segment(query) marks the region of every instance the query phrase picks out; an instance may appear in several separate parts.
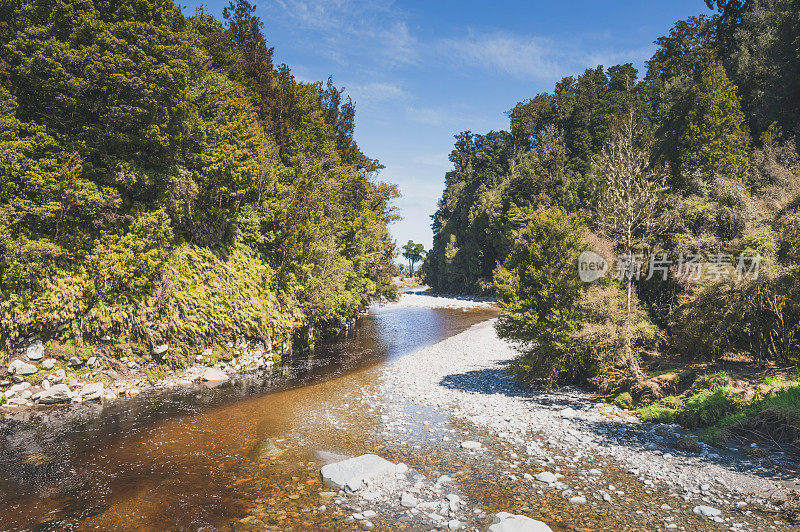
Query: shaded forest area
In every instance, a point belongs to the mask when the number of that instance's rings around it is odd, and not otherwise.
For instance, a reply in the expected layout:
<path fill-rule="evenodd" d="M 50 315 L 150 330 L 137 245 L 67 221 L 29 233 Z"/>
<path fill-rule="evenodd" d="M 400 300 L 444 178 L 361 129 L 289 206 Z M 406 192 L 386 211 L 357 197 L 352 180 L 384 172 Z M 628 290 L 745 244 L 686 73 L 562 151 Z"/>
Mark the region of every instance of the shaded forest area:
<path fill-rule="evenodd" d="M 395 250 L 387 230 L 397 189 L 373 178 L 382 165 L 364 155 L 353 140 L 355 105 L 333 82 L 310 84 L 296 81 L 287 65 L 276 64 L 253 7 L 245 0 L 238 0 L 225 9 L 223 22 L 201 11 L 187 18 L 171 0 L 1 0 L 0 9 L 0 340 L 6 353 L 31 335 L 79 347 L 103 341 L 119 355 L 149 351 L 155 344 L 170 343 L 165 362 L 178 367 L 205 346 L 245 337 L 283 349 L 343 330 L 372 299 L 393 295 L 391 280 Z"/>

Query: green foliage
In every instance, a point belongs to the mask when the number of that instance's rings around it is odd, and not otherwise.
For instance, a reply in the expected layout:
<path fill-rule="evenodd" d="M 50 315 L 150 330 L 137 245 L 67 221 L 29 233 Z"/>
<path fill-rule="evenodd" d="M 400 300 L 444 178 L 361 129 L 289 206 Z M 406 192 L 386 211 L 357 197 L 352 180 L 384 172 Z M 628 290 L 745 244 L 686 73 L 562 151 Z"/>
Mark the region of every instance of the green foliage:
<path fill-rule="evenodd" d="M 584 239 L 585 228 L 579 218 L 557 206 L 534 212 L 528 224 L 522 231 L 506 261 L 495 271 L 495 286 L 500 304 L 509 313 L 501 317 L 497 329 L 501 336 L 526 343 L 529 347 L 527 353 L 517 364 L 517 371 L 528 377 L 543 377 L 551 381 L 557 380 L 565 374 L 577 375 L 583 368 L 568 357 L 575 348 L 574 332 L 579 328 L 582 316 L 578 303 L 583 285 L 577 274 L 578 255 L 588 247 Z"/>
<path fill-rule="evenodd" d="M 675 421 L 676 411 L 674 408 L 660 404 L 656 403 L 637 408 L 636 413 L 641 420 L 646 422 L 665 423 L 671 423 Z"/>
<path fill-rule="evenodd" d="M 733 389 L 729 386 L 716 386 L 711 389 L 706 389 L 689 396 L 685 399 L 684 407 L 677 415 L 677 421 L 691 428 L 704 427 L 715 424 L 736 409 L 737 401 Z"/>
<path fill-rule="evenodd" d="M 354 104 L 333 85 L 298 83 L 285 65 L 276 68 L 251 4 L 240 0 L 225 9 L 226 25 L 201 11 L 187 19 L 171 0 L 125 0 L 113 3 L 27 0 L 2 5 L 0 118 L 0 341 L 8 349 L 19 336 L 34 334 L 81 342 L 109 333 L 134 346 L 165 342 L 190 344 L 243 335 L 275 341 L 279 347 L 343 329 L 373 298 L 391 297 L 394 248 L 386 227 L 395 217 L 390 203 L 398 195 L 395 187 L 374 181 L 372 173 L 382 167 L 362 154 L 354 140 Z"/>
<path fill-rule="evenodd" d="M 728 77 L 720 61 L 708 58 L 699 66 L 697 78 L 686 94 L 685 110 L 678 134 L 678 157 L 676 169 L 687 174 L 699 172 L 706 181 L 712 181 L 714 176 L 718 176 L 743 182 L 749 168 L 749 160 L 750 134 L 744 122 L 744 117 L 735 87 Z"/>
<path fill-rule="evenodd" d="M 624 392 L 614 397 L 613 403 L 617 406 L 624 409 L 633 409 L 633 398 L 629 392 Z"/>

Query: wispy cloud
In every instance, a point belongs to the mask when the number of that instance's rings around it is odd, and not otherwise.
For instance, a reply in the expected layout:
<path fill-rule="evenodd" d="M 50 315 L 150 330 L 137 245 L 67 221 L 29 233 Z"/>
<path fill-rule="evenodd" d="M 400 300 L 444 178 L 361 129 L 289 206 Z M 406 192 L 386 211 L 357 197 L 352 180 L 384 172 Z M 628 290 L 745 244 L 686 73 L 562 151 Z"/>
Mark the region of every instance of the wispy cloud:
<path fill-rule="evenodd" d="M 362 84 L 356 83 L 343 83 L 346 91 L 356 102 L 363 103 L 371 103 L 382 102 L 404 98 L 407 96 L 404 90 L 396 84 L 385 82 L 371 82 Z"/>
<path fill-rule="evenodd" d="M 517 77 L 530 77 L 540 79 L 549 79 L 557 75 L 561 66 L 557 56 L 562 55 L 551 42 L 544 38 L 532 37 L 521 37 L 497 33 L 488 35 L 474 35 L 455 39 L 443 39 L 437 47 L 446 56 L 464 63 L 473 63 L 488 69 L 502 72 Z"/>
<path fill-rule="evenodd" d="M 545 36 L 523 36 L 497 32 L 485 34 L 468 33 L 465 37 L 442 39 L 436 47 L 442 55 L 463 65 L 473 65 L 495 72 L 503 73 L 519 79 L 532 79 L 542 81 L 554 80 L 567 75 L 580 73 L 585 69 L 601 65 L 608 66 L 621 62 L 644 62 L 653 52 L 652 46 L 631 50 L 614 50 L 601 48 L 596 44 L 582 43 L 577 41 L 569 43 L 556 41 Z"/>
<path fill-rule="evenodd" d="M 396 9 L 391 1 L 359 0 L 275 0 L 266 7 L 274 14 L 292 20 L 298 27 L 319 33 L 330 49 L 319 52 L 342 64 L 346 64 L 347 55 L 341 54 L 341 49 L 350 49 L 369 50 L 372 57 L 388 63 L 411 63 L 417 60 L 417 41 L 410 31 L 402 12 Z"/>

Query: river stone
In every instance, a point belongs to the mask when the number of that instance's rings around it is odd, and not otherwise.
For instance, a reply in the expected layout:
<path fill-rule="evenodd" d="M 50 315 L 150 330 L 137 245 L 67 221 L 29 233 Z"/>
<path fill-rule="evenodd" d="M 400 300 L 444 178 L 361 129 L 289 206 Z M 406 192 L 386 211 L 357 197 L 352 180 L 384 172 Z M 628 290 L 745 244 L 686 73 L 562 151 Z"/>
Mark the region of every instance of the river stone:
<path fill-rule="evenodd" d="M 547 484 L 551 484 L 556 483 L 557 479 L 556 475 L 550 472 L 541 472 L 534 476 L 537 481 L 542 482 Z"/>
<path fill-rule="evenodd" d="M 62 383 L 66 378 L 66 374 L 64 369 L 60 369 L 55 372 L 49 375 L 48 378 L 51 384 L 55 384 Z"/>
<path fill-rule="evenodd" d="M 395 473 L 396 465 L 374 454 L 366 454 L 356 457 L 326 465 L 321 468 L 321 475 L 326 485 L 342 488 L 346 488 L 352 491 L 356 491 L 362 488 L 364 484 L 369 482 L 378 477 Z"/>
<path fill-rule="evenodd" d="M 80 393 L 81 397 L 85 400 L 97 400 L 101 399 L 105 392 L 104 388 L 104 384 L 101 382 L 93 382 L 95 383 L 90 383 L 84 386 Z"/>
<path fill-rule="evenodd" d="M 485 530 L 488 532 L 552 532 L 551 528 L 543 522 L 520 515 L 515 515 L 505 512 L 500 512 L 495 515 L 492 524 Z"/>
<path fill-rule="evenodd" d="M 18 394 L 32 386 L 29 382 L 22 382 L 24 383 L 13 384 L 6 392 L 6 397 L 11 397 Z"/>
<path fill-rule="evenodd" d="M 227 374 L 221 370 L 212 367 L 210 368 L 205 368 L 200 374 L 198 380 L 206 382 L 218 382 L 227 381 L 229 378 Z"/>
<path fill-rule="evenodd" d="M 581 496 L 575 496 L 570 498 L 569 498 L 568 502 L 572 503 L 573 504 L 584 504 L 588 501 L 585 497 Z"/>
<path fill-rule="evenodd" d="M 419 503 L 418 499 L 409 493 L 405 492 L 401 494 L 400 506 L 407 508 L 412 508 L 416 507 Z"/>
<path fill-rule="evenodd" d="M 476 450 L 481 449 L 482 445 L 480 442 L 474 441 L 464 441 L 460 444 L 463 449 L 472 450 Z"/>
<path fill-rule="evenodd" d="M 56 364 L 56 359 L 50 358 L 45 360 L 41 363 L 41 365 L 42 369 L 50 371 Z"/>
<path fill-rule="evenodd" d="M 64 384 L 57 384 L 33 396 L 40 404 L 52 404 L 68 402 L 71 400 L 70 388 Z"/>
<path fill-rule="evenodd" d="M 26 350 L 26 355 L 29 360 L 39 360 L 43 358 L 44 352 L 44 345 L 40 340 L 36 340 L 28 346 Z"/>
<path fill-rule="evenodd" d="M 28 375 L 35 374 L 38 370 L 36 366 L 25 362 L 21 360 L 14 360 L 8 367 L 8 373 L 11 375 Z"/>
<path fill-rule="evenodd" d="M 704 505 L 694 507 L 693 511 L 694 513 L 702 516 L 709 517 L 709 518 L 718 516 L 722 513 L 719 509 Z"/>
<path fill-rule="evenodd" d="M 83 363 L 81 359 L 76 356 L 69 357 L 68 364 L 73 367 L 78 367 L 82 365 Z"/>
<path fill-rule="evenodd" d="M 282 454 L 285 450 L 276 446 L 274 442 L 269 438 L 265 438 L 265 439 L 257 443 L 249 455 L 252 460 L 257 460 L 265 458 L 271 458 Z"/>

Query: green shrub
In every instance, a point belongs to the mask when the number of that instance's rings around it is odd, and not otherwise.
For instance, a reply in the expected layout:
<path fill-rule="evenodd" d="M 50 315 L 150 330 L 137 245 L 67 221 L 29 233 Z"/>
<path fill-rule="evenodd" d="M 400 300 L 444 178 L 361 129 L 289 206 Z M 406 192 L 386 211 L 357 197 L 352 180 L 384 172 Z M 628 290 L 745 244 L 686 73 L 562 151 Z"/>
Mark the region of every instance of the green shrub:
<path fill-rule="evenodd" d="M 167 373 L 166 368 L 162 365 L 157 365 L 147 370 L 147 380 L 152 384 L 165 378 Z"/>
<path fill-rule="evenodd" d="M 676 411 L 675 409 L 655 402 L 654 404 L 643 406 L 637 409 L 636 412 L 639 417 L 642 421 L 662 423 L 671 423 L 675 421 Z"/>
<path fill-rule="evenodd" d="M 680 411 L 677 417 L 678 422 L 692 428 L 709 426 L 718 422 L 736 409 L 736 396 L 731 386 L 719 386 L 713 389 L 702 390 L 686 398 L 684 406 Z"/>
<path fill-rule="evenodd" d="M 529 347 L 526 353 L 513 367 L 513 371 L 523 379 L 542 378 L 552 383 L 564 378 L 572 379 L 585 371 L 587 361 L 576 355 L 574 332 L 581 326 L 582 312 L 577 304 L 583 288 L 576 269 L 578 257 L 587 247 L 584 237 L 585 227 L 577 215 L 568 213 L 559 206 L 535 211 L 522 231 L 506 261 L 495 270 L 494 281 L 500 305 L 509 312 L 498 321 L 498 331 L 501 336 L 526 343 Z"/>
<path fill-rule="evenodd" d="M 633 408 L 633 400 L 631 394 L 628 392 L 624 392 L 614 397 L 613 403 L 617 406 L 624 409 L 629 409 Z"/>
<path fill-rule="evenodd" d="M 718 371 L 713 373 L 700 375 L 695 380 L 690 389 L 691 392 L 697 392 L 703 390 L 710 390 L 725 385 L 729 379 L 729 374 L 725 371 Z"/>

